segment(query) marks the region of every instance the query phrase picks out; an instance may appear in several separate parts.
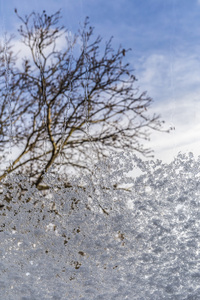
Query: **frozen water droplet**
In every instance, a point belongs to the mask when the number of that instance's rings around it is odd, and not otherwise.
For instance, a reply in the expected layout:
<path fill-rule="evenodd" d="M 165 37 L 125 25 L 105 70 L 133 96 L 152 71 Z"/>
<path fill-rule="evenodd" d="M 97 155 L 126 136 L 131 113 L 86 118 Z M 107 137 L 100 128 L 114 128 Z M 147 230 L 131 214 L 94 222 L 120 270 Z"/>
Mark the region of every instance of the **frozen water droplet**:
<path fill-rule="evenodd" d="M 146 185 L 145 190 L 146 193 L 150 193 L 152 190 L 153 189 L 149 186 L 147 186 Z"/>

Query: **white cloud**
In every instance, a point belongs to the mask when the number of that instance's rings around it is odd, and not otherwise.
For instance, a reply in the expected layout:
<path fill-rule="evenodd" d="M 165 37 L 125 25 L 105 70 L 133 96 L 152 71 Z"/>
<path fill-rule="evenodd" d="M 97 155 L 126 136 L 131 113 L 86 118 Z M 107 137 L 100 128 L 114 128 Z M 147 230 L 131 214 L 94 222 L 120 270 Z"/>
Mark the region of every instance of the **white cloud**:
<path fill-rule="evenodd" d="M 175 130 L 168 134 L 157 132 L 153 132 L 150 143 L 145 144 L 155 150 L 155 156 L 164 160 L 165 161 L 170 161 L 179 151 L 186 152 L 191 151 L 198 156 L 200 147 L 200 91 L 200 81 L 199 79 L 200 61 L 195 53 L 190 55 L 179 53 L 179 56 L 171 58 L 170 56 L 153 54 L 145 59 L 143 57 L 142 67 L 139 72 L 139 78 L 140 90 L 147 90 L 149 95 L 155 100 L 150 110 L 151 113 L 156 113 L 161 115 L 162 119 L 166 121 L 166 128 L 175 127 Z"/>
<path fill-rule="evenodd" d="M 30 59 L 31 63 L 32 62 L 32 58 L 31 49 L 22 42 L 21 36 L 16 37 L 11 40 L 10 44 L 12 47 L 12 52 L 13 50 L 14 54 L 18 54 L 17 56 L 18 58 L 16 62 L 16 65 L 19 69 L 22 65 L 22 59 L 27 58 L 25 59 Z M 74 35 L 71 31 L 64 33 L 64 30 L 62 35 L 56 40 L 56 48 L 54 49 L 55 51 L 66 50 L 70 43 L 72 44 L 74 36 Z M 44 54 L 47 56 L 48 55 L 52 52 L 53 48 L 53 44 L 49 46 L 44 50 Z M 0 44 L 4 46 L 5 40 L 6 39 L 2 36 L 0 36 Z M 78 41 L 78 47 L 80 47 L 80 41 Z M 9 38 L 9 33 L 7 35 Z M 50 57 L 53 58 L 53 57 L 54 56 Z"/>

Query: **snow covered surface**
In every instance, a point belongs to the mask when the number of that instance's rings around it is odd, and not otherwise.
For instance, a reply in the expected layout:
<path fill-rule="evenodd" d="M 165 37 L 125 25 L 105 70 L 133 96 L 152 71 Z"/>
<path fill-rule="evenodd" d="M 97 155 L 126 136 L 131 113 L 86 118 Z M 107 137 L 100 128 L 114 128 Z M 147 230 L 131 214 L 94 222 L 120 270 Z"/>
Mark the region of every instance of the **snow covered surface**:
<path fill-rule="evenodd" d="M 147 300 L 176 299 L 185 300 L 200 299 L 200 157 L 196 160 L 192 154 L 180 154 L 169 164 L 163 164 L 160 160 L 154 161 L 145 161 L 126 153 L 122 153 L 110 156 L 109 160 L 100 163 L 96 167 L 93 177 L 83 176 L 78 180 L 74 178 L 73 188 L 65 188 L 61 179 L 51 173 L 46 174 L 45 180 L 52 187 L 46 195 L 29 184 L 25 177 L 13 175 L 7 178 L 1 185 L 0 203 L 5 205 L 0 211 L 0 299 L 8 300 L 73 299 L 98 300 L 102 299 L 125 300 Z M 128 171 L 140 169 L 140 175 L 133 179 L 128 176 Z M 77 185 L 84 187 L 77 189 Z"/>

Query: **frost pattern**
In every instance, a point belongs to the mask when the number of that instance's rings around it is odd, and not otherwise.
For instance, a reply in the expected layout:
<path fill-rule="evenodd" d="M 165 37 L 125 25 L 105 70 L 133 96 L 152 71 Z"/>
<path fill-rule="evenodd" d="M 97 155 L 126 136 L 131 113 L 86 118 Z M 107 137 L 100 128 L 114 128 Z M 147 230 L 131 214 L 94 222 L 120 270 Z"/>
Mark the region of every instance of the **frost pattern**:
<path fill-rule="evenodd" d="M 199 299 L 200 291 L 200 236 L 199 232 L 200 224 L 199 198 L 200 194 L 200 156 L 196 161 L 192 154 L 179 154 L 171 164 L 165 164 L 159 160 L 146 162 L 129 153 L 111 153 L 109 160 L 101 161 L 94 166 L 93 177 L 83 174 L 81 178 L 73 178 L 71 187 L 66 187 L 64 179 L 52 169 L 45 175 L 45 182 L 49 187 L 49 191 L 39 191 L 29 183 L 28 179 L 21 175 L 11 175 L 1 183 L 0 205 L 0 251 L 1 255 L 0 270 L 0 291 L 1 299 L 9 300 L 58 299 L 116 299 L 136 299 L 140 300 L 155 299 L 178 299 L 182 300 Z M 141 174 L 134 178 L 128 176 L 129 170 L 139 170 Z"/>

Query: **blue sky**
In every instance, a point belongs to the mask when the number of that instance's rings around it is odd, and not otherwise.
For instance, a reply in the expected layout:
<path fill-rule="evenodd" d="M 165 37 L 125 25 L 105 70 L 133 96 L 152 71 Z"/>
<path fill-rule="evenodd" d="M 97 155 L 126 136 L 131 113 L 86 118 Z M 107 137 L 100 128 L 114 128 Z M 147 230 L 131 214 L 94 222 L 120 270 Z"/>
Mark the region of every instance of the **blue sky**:
<path fill-rule="evenodd" d="M 95 27 L 95 33 L 101 35 L 105 41 L 114 35 L 113 46 L 116 50 L 120 43 L 125 48 L 132 48 L 131 52 L 127 55 L 127 59 L 135 70 L 135 74 L 138 79 L 137 85 L 141 91 L 146 90 L 154 100 L 151 111 L 160 114 L 166 122 L 166 127 L 172 126 L 176 129 L 170 134 L 156 133 L 152 134 L 150 146 L 155 150 L 155 156 L 167 160 L 171 159 L 179 151 L 192 151 L 197 155 L 200 148 L 200 131 L 200 0 L 107 0 L 36 0 L 32 1 L 22 0 L 11 0 L 7 1 L 1 0 L 0 12 L 1 18 L 0 24 L 1 31 L 16 32 L 19 22 L 14 13 L 15 6 L 20 15 L 29 14 L 32 10 L 39 11 L 45 10 L 50 14 L 61 8 L 63 17 L 62 22 L 70 31 L 76 31 L 85 16 L 89 16 L 91 25 Z"/>

